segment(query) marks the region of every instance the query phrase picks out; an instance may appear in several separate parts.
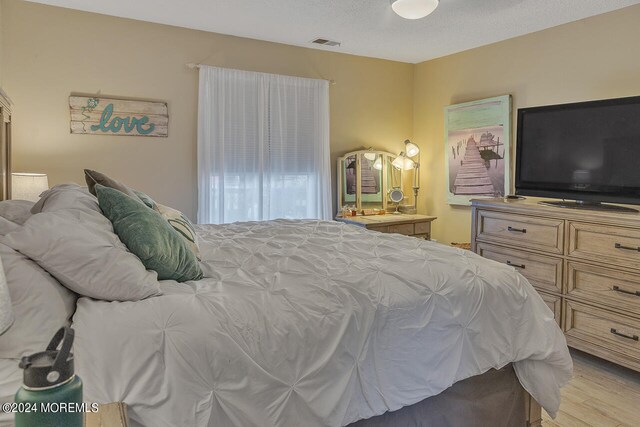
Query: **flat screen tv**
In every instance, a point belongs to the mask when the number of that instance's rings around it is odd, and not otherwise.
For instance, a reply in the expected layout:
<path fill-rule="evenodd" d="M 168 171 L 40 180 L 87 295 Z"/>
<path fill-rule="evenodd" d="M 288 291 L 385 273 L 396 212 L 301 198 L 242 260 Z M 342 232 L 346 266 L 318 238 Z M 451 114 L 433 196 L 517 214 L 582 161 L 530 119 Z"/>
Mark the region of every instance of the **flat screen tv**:
<path fill-rule="evenodd" d="M 600 204 L 606 202 L 629 204 L 640 204 L 640 96 L 633 97 L 518 109 L 517 122 L 516 175 L 516 194 L 572 200 L 547 202 L 564 207 L 585 207 L 605 209 L 619 209 L 620 207 Z"/>

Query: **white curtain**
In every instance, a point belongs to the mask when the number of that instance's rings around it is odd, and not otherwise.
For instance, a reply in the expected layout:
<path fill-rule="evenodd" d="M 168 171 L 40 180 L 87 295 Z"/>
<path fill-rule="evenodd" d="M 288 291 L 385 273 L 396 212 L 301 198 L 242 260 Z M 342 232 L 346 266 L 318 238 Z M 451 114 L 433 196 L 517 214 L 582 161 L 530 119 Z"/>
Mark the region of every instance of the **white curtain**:
<path fill-rule="evenodd" d="M 199 77 L 198 154 L 198 223 L 223 223 L 281 218 L 308 218 L 331 219 L 331 200 L 329 134 L 329 98 L 327 81 L 236 70 L 205 66 L 201 66 Z"/>

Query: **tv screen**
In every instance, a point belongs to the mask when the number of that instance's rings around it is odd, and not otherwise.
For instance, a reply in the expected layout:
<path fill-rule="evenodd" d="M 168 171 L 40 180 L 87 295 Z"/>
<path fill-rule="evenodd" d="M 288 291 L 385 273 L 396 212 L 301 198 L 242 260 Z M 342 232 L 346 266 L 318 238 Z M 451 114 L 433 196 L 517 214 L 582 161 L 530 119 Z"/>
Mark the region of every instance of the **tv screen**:
<path fill-rule="evenodd" d="M 516 194 L 525 195 L 582 200 L 640 204 L 640 97 L 628 98 L 519 109 L 518 116 L 516 163 Z"/>

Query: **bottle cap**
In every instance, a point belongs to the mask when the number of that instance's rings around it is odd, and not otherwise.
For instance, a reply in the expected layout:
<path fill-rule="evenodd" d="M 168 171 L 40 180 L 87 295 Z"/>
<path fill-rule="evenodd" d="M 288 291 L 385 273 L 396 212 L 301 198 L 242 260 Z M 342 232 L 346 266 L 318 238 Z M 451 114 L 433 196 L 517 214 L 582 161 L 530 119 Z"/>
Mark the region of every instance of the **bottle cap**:
<path fill-rule="evenodd" d="M 63 384 L 73 377 L 74 373 L 74 360 L 73 355 L 70 351 L 74 340 L 74 331 L 69 327 L 63 327 L 57 331 L 45 351 L 36 353 L 22 358 L 19 365 L 23 370 L 23 380 L 24 386 L 31 389 L 48 388 L 54 387 Z M 60 350 L 56 348 L 62 343 Z"/>

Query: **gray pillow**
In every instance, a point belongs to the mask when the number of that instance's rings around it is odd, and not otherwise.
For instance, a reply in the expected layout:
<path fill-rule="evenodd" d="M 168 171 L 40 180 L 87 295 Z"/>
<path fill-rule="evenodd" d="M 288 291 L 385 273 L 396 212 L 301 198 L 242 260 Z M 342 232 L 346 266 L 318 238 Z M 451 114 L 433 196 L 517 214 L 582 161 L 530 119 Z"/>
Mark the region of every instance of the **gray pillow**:
<path fill-rule="evenodd" d="M 82 295 L 104 300 L 133 301 L 160 294 L 156 273 L 147 270 L 136 256 L 127 251 L 126 247 L 113 232 L 111 224 L 102 214 L 91 209 L 63 209 L 55 211 L 39 213 L 29 218 L 21 228 L 6 235 L 2 242 L 32 259 L 68 288 Z"/>
<path fill-rule="evenodd" d="M 31 353 L 43 351 L 54 334 L 61 326 L 68 325 L 75 310 L 76 295 L 63 286 L 34 262 L 5 245 L 0 243 L 0 252 L 13 309 L 15 320 L 11 326 L 0 338 L 0 358 L 18 358 Z"/>
<path fill-rule="evenodd" d="M 95 188 L 97 184 L 117 190 L 131 197 L 136 201 L 144 203 L 133 190 L 126 185 L 102 173 L 88 169 L 84 169 L 85 177 L 89 192 L 93 195 L 97 196 Z"/>

